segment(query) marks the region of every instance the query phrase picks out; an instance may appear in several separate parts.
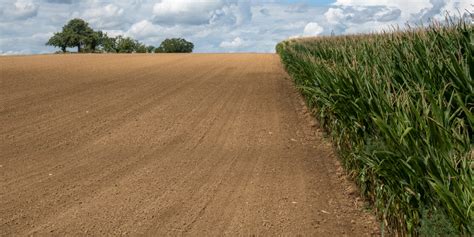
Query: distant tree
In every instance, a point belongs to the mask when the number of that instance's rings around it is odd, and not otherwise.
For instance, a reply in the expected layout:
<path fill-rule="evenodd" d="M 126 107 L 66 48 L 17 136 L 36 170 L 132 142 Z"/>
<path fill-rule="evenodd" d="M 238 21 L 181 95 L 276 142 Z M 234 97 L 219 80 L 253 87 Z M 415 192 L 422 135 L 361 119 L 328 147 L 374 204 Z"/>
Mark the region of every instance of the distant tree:
<path fill-rule="evenodd" d="M 102 45 L 105 37 L 103 36 L 107 36 L 101 31 L 94 31 L 89 35 L 90 36 L 86 38 L 85 43 L 87 50 L 91 52 L 96 52 L 97 48 Z"/>
<path fill-rule="evenodd" d="M 67 41 L 66 42 L 66 38 L 63 33 L 64 32 L 57 32 L 48 40 L 49 41 L 45 44 L 49 46 L 59 47 L 62 51 L 64 54 L 66 51 L 66 49 L 69 45 Z"/>
<path fill-rule="evenodd" d="M 133 39 L 129 37 L 125 37 L 121 35 L 119 35 L 116 37 L 108 37 L 107 34 L 103 34 L 103 36 L 101 42 L 101 47 L 104 52 L 115 53 L 147 53 L 148 50 L 146 45 L 143 44 L 138 41 Z"/>
<path fill-rule="evenodd" d="M 116 49 L 117 53 L 131 53 L 135 52 L 136 46 L 136 41 L 129 37 L 124 37 L 120 35 L 116 37 Z"/>
<path fill-rule="evenodd" d="M 138 53 L 147 53 L 148 50 L 147 49 L 146 45 L 143 44 L 138 41 L 135 41 L 135 52 Z"/>
<path fill-rule="evenodd" d="M 77 47 L 79 52 L 81 52 L 81 49 L 84 45 L 89 44 L 90 48 L 94 50 L 99 43 L 99 33 L 92 30 L 84 20 L 76 18 L 71 20 L 62 28 L 62 32 L 57 32 L 50 38 L 46 44 L 49 45 L 61 48 L 62 51 L 65 52 L 67 47 Z"/>
<path fill-rule="evenodd" d="M 151 45 L 146 47 L 147 48 L 147 52 L 149 53 L 153 53 L 155 51 L 155 47 Z"/>
<path fill-rule="evenodd" d="M 162 47 L 158 47 L 154 49 L 154 53 L 166 53 L 164 52 Z"/>
<path fill-rule="evenodd" d="M 155 52 L 160 53 L 191 53 L 194 47 L 193 43 L 189 42 L 184 39 L 180 38 L 173 38 L 171 39 L 165 39 L 155 51 Z"/>
<path fill-rule="evenodd" d="M 88 23 L 81 19 L 77 18 L 70 20 L 63 28 L 63 32 L 69 40 L 68 39 L 69 46 L 73 46 L 78 48 L 78 52 L 81 52 L 81 49 L 86 43 L 91 41 L 90 38 L 92 38 L 94 33 L 93 28 L 89 27 Z"/>
<path fill-rule="evenodd" d="M 108 37 L 108 35 L 107 34 L 103 34 L 103 36 L 101 40 L 101 47 L 104 52 L 113 53 L 117 53 L 118 51 L 116 45 L 116 38 L 112 37 Z"/>
<path fill-rule="evenodd" d="M 47 45 L 58 47 L 65 53 L 68 47 L 77 47 L 78 52 L 95 52 L 99 51 L 111 53 L 142 53 L 153 52 L 154 48 L 153 46 L 147 46 L 129 37 L 125 37 L 120 35 L 116 37 L 110 37 L 105 33 L 101 31 L 94 31 L 84 20 L 76 18 L 69 21 L 67 24 L 63 26 L 62 31 L 56 33 L 50 38 L 46 44 Z"/>

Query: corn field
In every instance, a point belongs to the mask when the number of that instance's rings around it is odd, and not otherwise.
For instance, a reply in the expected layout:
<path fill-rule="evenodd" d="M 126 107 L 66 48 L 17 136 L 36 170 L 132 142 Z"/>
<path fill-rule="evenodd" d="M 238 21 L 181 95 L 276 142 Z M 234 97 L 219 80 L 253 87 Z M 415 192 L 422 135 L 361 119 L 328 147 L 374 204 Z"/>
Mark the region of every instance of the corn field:
<path fill-rule="evenodd" d="M 474 132 L 474 34 L 472 25 L 464 21 L 448 21 L 442 24 L 432 23 L 429 27 L 408 29 L 375 34 L 292 39 L 279 43 L 276 49 L 285 67 L 306 99 L 308 105 L 330 135 L 348 172 L 358 184 L 362 193 L 370 200 L 386 231 L 406 235 L 454 234 L 469 235 L 474 234 L 473 170 L 474 166 L 473 150 Z"/>

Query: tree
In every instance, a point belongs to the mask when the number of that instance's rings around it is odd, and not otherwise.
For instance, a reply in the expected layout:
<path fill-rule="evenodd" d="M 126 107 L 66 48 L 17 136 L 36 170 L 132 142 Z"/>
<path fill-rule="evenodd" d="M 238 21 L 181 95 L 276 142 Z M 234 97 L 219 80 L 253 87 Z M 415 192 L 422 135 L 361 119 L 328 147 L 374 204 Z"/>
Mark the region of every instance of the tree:
<path fill-rule="evenodd" d="M 57 32 L 50 38 L 46 44 L 47 45 L 58 47 L 65 53 L 68 47 L 77 47 L 79 53 L 82 52 L 97 52 L 97 50 L 110 53 L 142 53 L 153 52 L 154 48 L 153 46 L 147 46 L 129 37 L 125 37 L 120 35 L 116 37 L 110 37 L 105 33 L 101 31 L 95 31 L 90 27 L 88 23 L 81 19 L 76 18 L 71 20 L 65 25 L 63 27 L 61 32 Z"/>
<path fill-rule="evenodd" d="M 117 53 L 130 53 L 135 52 L 136 46 L 136 41 L 129 37 L 124 37 L 120 35 L 116 37 L 116 48 Z"/>
<path fill-rule="evenodd" d="M 106 34 L 104 34 L 101 41 L 101 46 L 103 51 L 110 53 L 117 53 L 118 51 L 116 45 L 116 38 L 112 37 L 108 37 L 108 35 Z"/>
<path fill-rule="evenodd" d="M 148 50 L 147 49 L 146 45 L 143 44 L 138 41 L 135 41 L 135 52 L 138 53 L 147 53 Z"/>
<path fill-rule="evenodd" d="M 184 39 L 180 38 L 173 38 L 171 39 L 165 39 L 155 51 L 155 52 L 160 53 L 191 53 L 194 47 L 193 43 L 189 42 Z"/>
<path fill-rule="evenodd" d="M 108 37 L 107 34 L 103 34 L 102 38 L 100 41 L 101 47 L 103 51 L 111 53 L 147 53 L 148 49 L 147 46 L 141 43 L 140 42 L 129 37 L 125 37 L 121 35 L 119 35 L 116 37 Z"/>
<path fill-rule="evenodd" d="M 66 37 L 64 36 L 63 32 L 56 32 L 48 41 L 45 45 L 57 47 L 61 48 L 62 52 L 65 53 L 68 46 L 68 42 L 66 41 Z"/>
<path fill-rule="evenodd" d="M 96 31 L 98 32 L 93 31 L 92 34 L 89 35 L 89 37 L 87 37 L 85 41 L 86 47 L 90 52 L 96 52 L 97 47 L 101 45 L 102 45 L 102 41 L 104 40 L 104 36 L 107 36 L 101 31 Z"/>
<path fill-rule="evenodd" d="M 164 52 L 162 47 L 158 47 L 156 48 L 155 48 L 154 52 L 157 53 L 166 53 Z"/>
<path fill-rule="evenodd" d="M 146 47 L 147 48 L 147 52 L 149 53 L 153 53 L 155 51 L 155 47 L 151 45 Z"/>
<path fill-rule="evenodd" d="M 88 23 L 81 19 L 77 18 L 70 20 L 63 28 L 63 33 L 66 38 L 68 38 L 68 46 L 72 47 L 76 47 L 78 48 L 78 52 L 81 52 L 81 47 L 85 45 L 88 41 L 89 43 L 93 37 L 94 32 L 91 27 L 89 27 Z"/>

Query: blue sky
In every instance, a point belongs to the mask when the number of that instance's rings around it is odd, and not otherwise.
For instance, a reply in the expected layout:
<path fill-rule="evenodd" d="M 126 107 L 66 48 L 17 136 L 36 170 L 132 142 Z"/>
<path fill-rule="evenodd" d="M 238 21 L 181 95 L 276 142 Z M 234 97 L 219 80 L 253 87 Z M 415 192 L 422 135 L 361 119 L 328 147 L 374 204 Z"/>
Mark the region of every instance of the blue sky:
<path fill-rule="evenodd" d="M 273 0 L 114 0 L 0 0 L 0 55 L 48 53 L 58 50 L 44 45 L 53 33 L 61 30 L 62 26 L 71 18 L 83 18 L 95 29 L 104 31 L 113 36 L 120 34 L 133 37 L 148 45 L 159 45 L 163 39 L 173 37 L 182 37 L 195 43 L 195 52 L 273 52 L 275 44 L 282 40 L 294 37 L 328 35 L 332 32 L 339 34 L 348 34 L 380 31 L 396 25 L 415 24 L 432 19 L 443 19 L 444 12 L 473 11 L 474 7 L 466 0 L 325 0 L 317 1 Z"/>

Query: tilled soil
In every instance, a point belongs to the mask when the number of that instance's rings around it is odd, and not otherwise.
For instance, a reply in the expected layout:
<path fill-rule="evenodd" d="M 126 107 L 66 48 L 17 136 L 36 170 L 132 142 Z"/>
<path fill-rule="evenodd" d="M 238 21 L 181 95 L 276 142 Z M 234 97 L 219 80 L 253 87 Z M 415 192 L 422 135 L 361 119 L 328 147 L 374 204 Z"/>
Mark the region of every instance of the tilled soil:
<path fill-rule="evenodd" d="M 53 55 L 0 58 L 0 235 L 149 235 L 153 234 L 210 236 L 223 235 L 274 235 L 359 236 L 379 233 L 373 214 L 366 211 L 354 188 L 344 175 L 331 147 L 309 115 L 302 100 L 281 65 L 276 54 L 171 54 L 167 55 Z"/>

